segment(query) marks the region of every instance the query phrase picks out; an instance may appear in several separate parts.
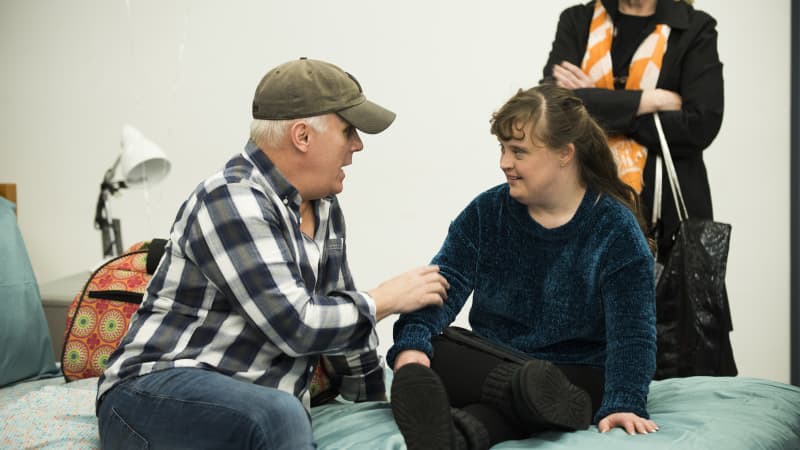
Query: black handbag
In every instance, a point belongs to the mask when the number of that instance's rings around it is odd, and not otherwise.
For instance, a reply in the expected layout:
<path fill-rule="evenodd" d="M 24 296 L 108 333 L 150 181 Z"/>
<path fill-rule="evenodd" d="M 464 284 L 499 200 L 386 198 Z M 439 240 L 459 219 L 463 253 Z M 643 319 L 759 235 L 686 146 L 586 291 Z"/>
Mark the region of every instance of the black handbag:
<path fill-rule="evenodd" d="M 689 217 L 669 150 L 658 114 L 653 114 L 661 145 L 663 158 L 679 219 L 679 226 L 673 237 L 672 245 L 667 255 L 656 255 L 657 368 L 654 379 L 660 379 L 700 375 L 713 376 L 736 376 L 737 372 L 729 337 L 732 325 L 725 280 L 731 229 L 729 224 Z M 656 173 L 653 214 L 654 227 L 660 218 L 662 195 L 662 155 L 656 158 Z"/>

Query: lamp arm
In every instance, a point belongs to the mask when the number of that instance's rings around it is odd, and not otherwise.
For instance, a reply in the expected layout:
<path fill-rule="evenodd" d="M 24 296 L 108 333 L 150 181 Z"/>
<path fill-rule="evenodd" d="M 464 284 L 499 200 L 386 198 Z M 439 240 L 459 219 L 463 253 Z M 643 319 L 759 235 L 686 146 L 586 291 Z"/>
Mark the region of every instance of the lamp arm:
<path fill-rule="evenodd" d="M 101 229 L 108 224 L 110 219 L 106 208 L 106 204 L 108 193 L 104 186 L 105 184 L 104 182 L 101 186 L 101 190 L 97 200 L 94 223 L 96 229 Z"/>
<path fill-rule="evenodd" d="M 122 253 L 120 227 L 119 220 L 112 218 L 108 206 L 108 202 L 109 196 L 114 194 L 121 189 L 127 188 L 127 184 L 124 180 L 114 181 L 113 179 L 117 168 L 120 163 L 121 157 L 118 156 L 114 163 L 105 173 L 100 186 L 100 191 L 97 202 L 94 221 L 95 228 L 101 230 L 103 257 L 115 256 L 115 248 L 117 256 Z"/>
<path fill-rule="evenodd" d="M 110 183 L 118 166 L 119 166 L 121 159 L 121 155 L 119 155 L 113 164 L 105 173 L 103 181 L 105 183 Z"/>

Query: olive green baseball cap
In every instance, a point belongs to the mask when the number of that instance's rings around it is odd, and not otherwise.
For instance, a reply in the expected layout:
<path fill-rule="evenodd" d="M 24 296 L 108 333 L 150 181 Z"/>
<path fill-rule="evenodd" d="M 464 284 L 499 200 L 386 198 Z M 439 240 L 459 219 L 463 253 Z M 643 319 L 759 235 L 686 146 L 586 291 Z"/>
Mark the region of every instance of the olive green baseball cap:
<path fill-rule="evenodd" d="M 269 71 L 262 79 L 256 89 L 252 107 L 253 118 L 268 120 L 288 120 L 335 113 L 347 122 L 365 133 L 376 134 L 386 129 L 396 117 L 395 113 L 368 100 L 364 95 L 361 87 L 355 77 L 332 64 L 303 57 L 283 64 Z"/>

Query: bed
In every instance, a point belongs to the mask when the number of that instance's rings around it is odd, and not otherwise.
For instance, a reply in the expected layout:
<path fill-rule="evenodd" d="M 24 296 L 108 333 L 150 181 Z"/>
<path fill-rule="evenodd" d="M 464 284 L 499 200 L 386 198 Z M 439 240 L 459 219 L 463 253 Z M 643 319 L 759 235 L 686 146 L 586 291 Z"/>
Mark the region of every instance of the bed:
<path fill-rule="evenodd" d="M 793 386 L 761 379 L 740 377 L 733 378 L 693 377 L 652 382 L 648 405 L 653 418 L 660 426 L 661 431 L 647 435 L 627 436 L 621 429 L 600 435 L 593 426 L 589 430 L 569 433 L 546 432 L 525 440 L 503 442 L 494 449 L 532 449 L 551 450 L 570 449 L 649 450 L 698 449 L 753 450 L 800 449 L 800 389 Z M 94 413 L 94 397 L 97 380 L 92 378 L 66 383 L 59 377 L 22 383 L 0 390 L 0 448 L 87 449 L 99 448 L 96 420 Z M 331 403 L 313 408 L 312 417 L 314 434 L 320 449 L 405 449 L 404 441 L 393 420 L 389 404 L 385 402 L 350 403 L 337 400 Z"/>
<path fill-rule="evenodd" d="M 598 434 L 596 428 L 572 433 L 546 432 L 524 440 L 504 442 L 494 449 L 539 449 L 546 450 L 571 449 L 657 450 L 688 449 L 765 450 L 800 449 L 800 388 L 770 380 L 742 377 L 691 377 L 652 382 L 648 405 L 652 418 L 659 424 L 661 431 L 647 435 L 629 436 L 619 429 L 603 434 Z M 46 371 L 6 385 L 0 391 L 0 449 L 40 448 L 45 449 L 93 449 L 99 447 L 94 402 L 97 379 L 92 378 L 66 383 L 62 376 Z M 313 433 L 320 449 L 405 449 L 405 443 L 393 420 L 389 402 L 350 403 L 337 398 L 332 402 L 312 409 Z M 0 355 L 9 355 L 8 339 L 0 341 Z M 36 340 L 27 327 L 26 341 Z M 391 384 L 392 374 L 386 370 L 387 383 Z M 49 335 L 46 324 L 39 332 Z M 10 299 L 0 298 L 7 307 Z M 0 183 L 0 193 L 5 192 Z"/>

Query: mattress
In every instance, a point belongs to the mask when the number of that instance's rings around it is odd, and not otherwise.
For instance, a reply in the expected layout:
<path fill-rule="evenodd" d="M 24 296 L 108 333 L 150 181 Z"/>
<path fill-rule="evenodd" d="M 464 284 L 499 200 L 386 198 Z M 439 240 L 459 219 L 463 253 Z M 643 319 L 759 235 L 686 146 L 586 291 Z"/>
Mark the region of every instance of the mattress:
<path fill-rule="evenodd" d="M 800 449 L 800 388 L 764 379 L 740 377 L 692 377 L 652 382 L 648 405 L 652 417 L 660 427 L 660 431 L 646 435 L 628 436 L 620 428 L 600 435 L 594 427 L 577 432 L 545 432 L 524 440 L 504 442 L 492 448 L 549 450 L 564 449 L 621 450 L 688 449 L 765 450 Z M 96 379 L 87 379 L 65 384 L 61 377 L 18 384 L 0 390 L 0 448 L 90 449 L 99 447 L 94 406 Z M 320 449 L 405 449 L 403 438 L 394 422 L 389 404 L 384 402 L 349 403 L 341 399 L 312 409 L 313 433 Z"/>

